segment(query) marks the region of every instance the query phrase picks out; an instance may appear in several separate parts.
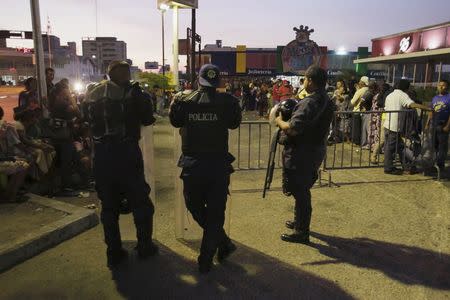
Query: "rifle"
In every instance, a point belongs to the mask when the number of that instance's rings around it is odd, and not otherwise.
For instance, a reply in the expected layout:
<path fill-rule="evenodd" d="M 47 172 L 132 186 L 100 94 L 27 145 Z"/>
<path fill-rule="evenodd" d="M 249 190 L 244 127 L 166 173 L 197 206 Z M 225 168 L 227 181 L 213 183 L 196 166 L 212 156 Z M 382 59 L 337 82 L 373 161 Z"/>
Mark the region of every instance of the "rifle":
<path fill-rule="evenodd" d="M 263 193 L 262 197 L 265 198 L 266 192 L 268 190 L 270 190 L 271 182 L 272 184 L 274 170 L 275 166 L 275 159 L 278 142 L 280 135 L 281 131 L 278 127 L 272 138 L 269 155 L 268 164 L 267 168 Z"/>

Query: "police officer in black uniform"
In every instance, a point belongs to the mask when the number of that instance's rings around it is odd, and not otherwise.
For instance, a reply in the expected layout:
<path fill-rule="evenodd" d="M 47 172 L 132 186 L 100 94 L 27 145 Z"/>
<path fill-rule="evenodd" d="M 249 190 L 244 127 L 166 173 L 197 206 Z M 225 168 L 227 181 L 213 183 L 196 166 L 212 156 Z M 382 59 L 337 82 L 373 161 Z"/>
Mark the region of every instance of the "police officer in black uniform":
<path fill-rule="evenodd" d="M 242 118 L 239 104 L 237 99 L 229 94 L 215 92 L 220 80 L 218 67 L 209 64 L 202 67 L 199 74 L 199 90 L 177 95 L 171 105 L 169 114 L 171 123 L 174 127 L 179 128 L 182 141 L 182 153 L 178 165 L 182 170 L 180 177 L 184 184 L 184 194 L 186 206 L 196 221 L 203 228 L 203 237 L 198 261 L 200 273 L 205 273 L 210 271 L 216 251 L 220 263 L 231 254 L 236 248 L 223 229 L 226 205 L 230 175 L 233 171 L 231 164 L 235 159 L 228 151 L 228 130 L 237 128 L 240 124 Z"/>
<path fill-rule="evenodd" d="M 327 81 L 327 74 L 325 70 L 315 66 L 311 66 L 306 70 L 304 85 L 308 95 L 296 105 L 291 118 L 288 122 L 282 120 L 281 116 L 276 118 L 277 124 L 287 137 L 284 144 L 283 157 L 283 163 L 289 191 L 295 197 L 295 216 L 294 221 L 287 221 L 286 226 L 295 231 L 291 234 L 283 234 L 280 238 L 284 241 L 298 243 L 308 243 L 312 209 L 311 204 L 311 196 L 310 189 L 318 178 L 318 170 L 325 156 L 326 146 L 325 140 L 332 120 L 335 107 L 329 98 L 325 90 L 325 86 Z"/>
<path fill-rule="evenodd" d="M 150 96 L 142 91 L 138 84 L 130 82 L 130 67 L 127 62 L 115 61 L 110 64 L 108 71 L 111 80 L 102 81 L 88 93 L 83 109 L 84 116 L 89 123 L 94 142 L 94 173 L 98 195 L 102 203 L 101 220 L 103 225 L 105 240 L 107 247 L 107 267 L 114 268 L 129 255 L 122 247 L 119 225 L 119 218 L 121 202 L 126 198 L 133 214 L 135 224 L 137 232 L 137 252 L 139 258 L 146 258 L 157 253 L 158 248 L 152 241 L 153 217 L 154 207 L 149 196 L 150 188 L 145 180 L 142 155 L 139 144 L 141 126 L 149 126 L 155 122 Z"/>

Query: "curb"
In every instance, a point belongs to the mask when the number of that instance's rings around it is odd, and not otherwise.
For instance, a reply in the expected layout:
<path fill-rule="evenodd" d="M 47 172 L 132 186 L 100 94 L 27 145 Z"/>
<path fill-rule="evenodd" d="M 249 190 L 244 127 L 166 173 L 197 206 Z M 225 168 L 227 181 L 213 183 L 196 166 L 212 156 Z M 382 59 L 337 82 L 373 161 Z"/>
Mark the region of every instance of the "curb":
<path fill-rule="evenodd" d="M 5 271 L 18 264 L 42 252 L 95 226 L 99 223 L 98 216 L 94 211 L 46 198 L 40 197 L 36 195 L 27 195 L 31 197 L 30 201 L 39 205 L 65 212 L 67 216 L 57 221 L 44 226 L 39 229 L 35 230 L 13 242 L 0 246 L 0 272 Z"/>

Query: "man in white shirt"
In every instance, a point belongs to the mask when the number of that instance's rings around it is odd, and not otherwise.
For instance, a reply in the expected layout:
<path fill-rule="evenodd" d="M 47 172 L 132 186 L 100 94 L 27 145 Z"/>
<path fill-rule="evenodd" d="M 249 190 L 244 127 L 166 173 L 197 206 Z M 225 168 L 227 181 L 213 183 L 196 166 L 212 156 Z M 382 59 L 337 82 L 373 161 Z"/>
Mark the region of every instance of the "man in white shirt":
<path fill-rule="evenodd" d="M 361 110 L 360 104 L 362 100 L 362 96 L 367 92 L 369 83 L 369 78 L 366 76 L 362 76 L 358 84 L 359 88 L 355 93 L 351 100 L 351 104 L 354 112 L 360 112 Z M 352 142 L 357 145 L 361 145 L 361 133 L 362 135 L 361 125 L 362 119 L 360 114 L 353 114 L 352 127 Z"/>
<path fill-rule="evenodd" d="M 404 164 L 403 152 L 404 144 L 400 132 L 400 121 L 399 112 L 394 111 L 400 111 L 409 108 L 426 110 L 430 111 L 429 107 L 416 103 L 412 100 L 410 98 L 406 92 L 409 90 L 410 84 L 408 80 L 402 79 L 396 89 L 386 97 L 385 108 L 386 116 L 383 125 L 385 129 L 385 145 L 384 152 L 385 156 L 384 163 L 384 172 L 387 174 L 398 175 L 402 175 L 402 170 L 395 168 L 393 165 L 395 154 L 398 153 L 403 164 Z"/>

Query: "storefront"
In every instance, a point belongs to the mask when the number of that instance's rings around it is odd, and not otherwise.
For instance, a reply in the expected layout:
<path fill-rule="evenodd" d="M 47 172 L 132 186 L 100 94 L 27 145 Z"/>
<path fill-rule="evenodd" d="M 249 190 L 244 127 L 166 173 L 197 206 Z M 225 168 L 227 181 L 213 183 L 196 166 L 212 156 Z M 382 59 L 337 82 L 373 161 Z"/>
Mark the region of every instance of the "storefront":
<path fill-rule="evenodd" d="M 357 51 L 341 53 L 343 52 L 328 50 L 328 46 L 320 46 L 309 38 L 314 31 L 308 27 L 302 26 L 298 28 L 294 28 L 296 38 L 284 46 L 278 46 L 275 48 L 251 48 L 244 45 L 239 45 L 235 47 L 224 47 L 219 39 L 216 44 L 211 45 L 207 45 L 202 49 L 200 65 L 211 63 L 219 66 L 222 76 L 226 78 L 235 77 L 263 77 L 294 76 L 303 75 L 308 67 L 314 63 L 325 69 L 331 69 L 333 74 L 343 69 L 356 70 L 352 60 L 363 57 L 368 57 L 369 53 L 367 47 L 360 47 Z"/>
<path fill-rule="evenodd" d="M 372 53 L 371 57 L 363 59 L 357 59 L 353 62 L 358 65 L 368 65 L 369 70 L 373 66 L 384 71 L 385 75 L 384 77 L 388 83 L 394 84 L 402 78 L 409 79 L 413 84 L 424 87 L 436 85 L 439 80 L 444 79 L 450 79 L 450 22 L 435 25 L 378 38 L 372 39 Z"/>

